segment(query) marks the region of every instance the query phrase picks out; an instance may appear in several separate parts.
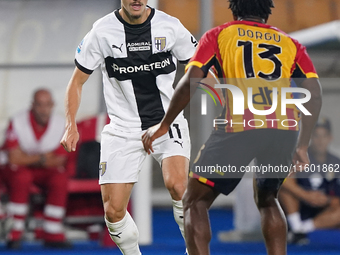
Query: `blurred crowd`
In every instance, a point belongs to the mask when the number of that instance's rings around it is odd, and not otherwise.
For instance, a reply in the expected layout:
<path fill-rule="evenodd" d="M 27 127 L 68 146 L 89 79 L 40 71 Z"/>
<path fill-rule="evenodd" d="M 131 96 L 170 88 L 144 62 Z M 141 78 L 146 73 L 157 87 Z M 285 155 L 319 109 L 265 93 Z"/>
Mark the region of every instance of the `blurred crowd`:
<path fill-rule="evenodd" d="M 1 234 L 6 240 L 6 248 L 11 249 L 19 249 L 29 230 L 33 233 L 33 238 L 43 240 L 44 246 L 54 248 L 67 248 L 71 246 L 65 235 L 64 217 L 70 212 L 82 214 L 80 206 L 89 207 L 83 200 L 91 201 L 91 194 L 84 197 L 78 197 L 71 203 L 75 206 L 70 206 L 70 179 L 89 179 L 93 180 L 97 193 L 91 206 L 98 209 L 91 209 L 98 215 L 103 214 L 99 192 L 98 177 L 99 155 L 99 140 L 100 132 L 109 119 L 106 114 L 93 117 L 82 121 L 78 123 L 79 141 L 75 152 L 67 153 L 60 143 L 65 127 L 64 117 L 55 114 L 53 110 L 54 106 L 53 96 L 49 90 L 42 88 L 34 92 L 30 109 L 26 109 L 13 116 L 10 120 L 6 131 L 4 144 L 0 148 L 0 186 L 1 202 L 0 206 Z M 40 199 L 33 199 L 34 195 L 39 195 Z M 73 185 L 73 190 L 77 190 L 77 186 Z M 90 210 L 82 210 L 87 213 Z"/>

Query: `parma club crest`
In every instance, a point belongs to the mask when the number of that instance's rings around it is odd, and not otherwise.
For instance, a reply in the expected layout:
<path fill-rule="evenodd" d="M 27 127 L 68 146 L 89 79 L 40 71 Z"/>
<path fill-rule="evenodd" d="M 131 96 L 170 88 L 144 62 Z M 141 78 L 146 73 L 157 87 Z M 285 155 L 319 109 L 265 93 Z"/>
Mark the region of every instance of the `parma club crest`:
<path fill-rule="evenodd" d="M 155 37 L 155 46 L 158 51 L 163 51 L 165 49 L 166 45 L 166 37 Z"/>
<path fill-rule="evenodd" d="M 102 177 L 105 173 L 107 168 L 107 162 L 101 162 L 100 165 L 99 170 L 101 171 L 101 175 Z"/>

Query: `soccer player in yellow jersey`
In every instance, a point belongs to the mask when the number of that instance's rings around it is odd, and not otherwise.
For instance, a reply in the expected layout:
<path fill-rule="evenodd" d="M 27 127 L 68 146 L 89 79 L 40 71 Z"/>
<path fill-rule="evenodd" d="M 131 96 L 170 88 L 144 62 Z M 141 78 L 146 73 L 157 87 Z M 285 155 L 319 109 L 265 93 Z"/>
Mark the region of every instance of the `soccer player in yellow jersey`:
<path fill-rule="evenodd" d="M 194 55 L 187 66 L 187 71 L 178 84 L 168 110 L 160 124 L 149 128 L 143 136 L 144 149 L 148 152 L 153 151 L 152 142 L 158 137 L 168 132 L 170 124 L 190 101 L 190 89 L 196 89 L 198 83 L 190 84 L 190 78 L 205 78 L 212 66 L 219 78 L 229 84 L 228 90 L 224 90 L 226 102 L 220 118 L 220 123 L 203 146 L 192 167 L 188 186 L 183 199 L 186 242 L 189 253 L 194 255 L 209 254 L 209 244 L 211 237 L 208 210 L 213 202 L 220 193 L 227 195 L 236 187 L 244 174 L 244 168 L 252 159 L 256 158 L 258 166 L 281 170 L 268 175 L 256 171 L 254 181 L 255 201 L 261 214 L 262 228 L 268 255 L 286 255 L 286 236 L 287 230 L 285 218 L 277 201 L 277 194 L 292 165 L 296 168 L 303 168 L 309 161 L 307 150 L 312 131 L 318 117 L 321 106 L 321 89 L 316 72 L 304 46 L 278 29 L 266 24 L 274 4 L 272 0 L 228 0 L 235 20 L 214 28 L 204 34 Z M 197 171 L 210 166 L 231 167 L 235 172 L 220 172 L 204 173 Z M 302 92 L 307 96 L 302 99 L 294 99 L 294 91 Z"/>

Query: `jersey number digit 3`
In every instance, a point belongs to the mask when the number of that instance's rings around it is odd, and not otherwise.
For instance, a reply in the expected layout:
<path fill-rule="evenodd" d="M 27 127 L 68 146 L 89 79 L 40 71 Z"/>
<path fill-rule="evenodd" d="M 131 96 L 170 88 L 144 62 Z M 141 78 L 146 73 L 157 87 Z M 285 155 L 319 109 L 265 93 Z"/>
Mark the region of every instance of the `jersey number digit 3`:
<path fill-rule="evenodd" d="M 260 71 L 256 74 L 261 78 L 267 80 L 272 80 L 270 81 L 276 80 L 280 78 L 282 74 L 282 69 L 281 71 L 282 64 L 277 55 L 282 53 L 281 47 L 269 44 L 258 44 L 258 48 L 263 48 L 268 50 L 257 54 L 260 58 L 272 61 L 274 65 L 274 71 L 270 74 L 266 74 Z M 253 61 L 253 41 L 243 41 L 239 40 L 237 46 L 239 47 L 243 47 L 243 59 L 245 72 L 247 79 L 251 78 L 255 78 L 255 75 Z"/>

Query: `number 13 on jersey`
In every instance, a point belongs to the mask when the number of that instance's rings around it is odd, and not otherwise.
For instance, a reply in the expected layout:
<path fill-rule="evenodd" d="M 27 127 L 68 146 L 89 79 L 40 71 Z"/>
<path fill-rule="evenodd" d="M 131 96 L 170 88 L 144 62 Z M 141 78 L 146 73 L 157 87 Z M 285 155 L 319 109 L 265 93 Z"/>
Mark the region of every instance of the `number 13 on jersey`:
<path fill-rule="evenodd" d="M 261 43 L 256 46 L 252 41 L 248 41 L 238 40 L 237 43 L 237 47 L 243 47 L 243 62 L 245 75 L 247 79 L 259 77 L 263 79 L 273 81 L 281 78 L 282 74 L 282 63 L 278 57 L 282 52 L 281 47 L 271 44 Z M 264 72 L 264 70 L 258 70 L 256 74 L 254 68 L 259 66 L 264 67 L 265 65 L 266 69 L 271 69 L 270 66 L 272 66 L 272 71 L 270 72 Z M 268 64 L 261 63 L 261 65 L 257 64 L 261 59 L 267 61 Z"/>

